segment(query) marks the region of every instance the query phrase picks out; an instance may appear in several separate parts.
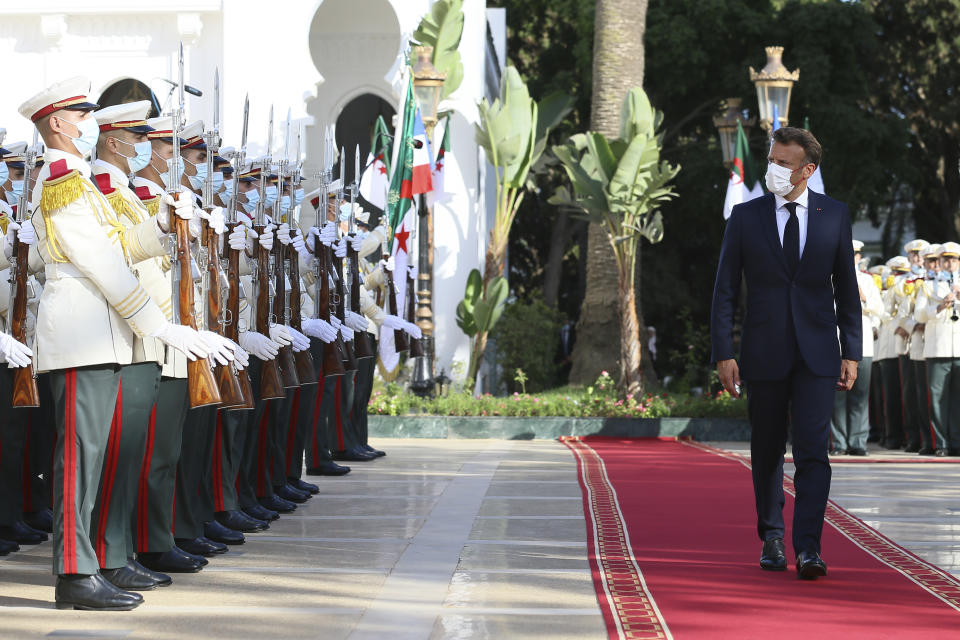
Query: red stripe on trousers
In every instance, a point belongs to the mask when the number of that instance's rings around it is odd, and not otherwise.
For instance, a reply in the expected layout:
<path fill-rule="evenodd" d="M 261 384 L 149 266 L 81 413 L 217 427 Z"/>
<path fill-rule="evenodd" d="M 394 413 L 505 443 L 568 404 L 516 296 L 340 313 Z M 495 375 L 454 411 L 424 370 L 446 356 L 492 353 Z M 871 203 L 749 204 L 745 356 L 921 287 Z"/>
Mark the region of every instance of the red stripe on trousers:
<path fill-rule="evenodd" d="M 153 404 L 149 418 L 146 445 L 138 485 L 137 526 L 137 552 L 145 552 L 149 550 L 149 487 L 148 483 L 155 439 L 156 415 L 156 404 Z"/>
<path fill-rule="evenodd" d="M 76 506 L 76 369 L 66 369 L 64 375 L 65 386 L 64 407 L 64 466 L 62 482 L 63 558 L 64 565 L 63 574 L 77 574 L 77 535 L 75 518 Z"/>
<path fill-rule="evenodd" d="M 218 410 L 217 414 L 215 436 L 213 451 L 212 470 L 212 482 L 214 502 L 216 511 L 224 511 L 223 490 L 222 481 L 222 459 L 221 461 L 223 432 L 222 423 L 222 412 Z"/>
<path fill-rule="evenodd" d="M 325 383 L 325 378 L 321 378 L 318 383 L 312 420 L 311 439 L 312 440 L 311 447 L 313 455 L 313 466 L 318 467 L 320 463 L 319 454 L 319 440 L 317 434 L 319 416 L 322 406 L 322 399 Z"/>
<path fill-rule="evenodd" d="M 104 568 L 105 556 L 105 529 L 109 515 L 112 492 L 118 462 L 120 441 L 122 433 L 122 380 L 118 390 L 108 443 L 106 455 L 106 464 L 100 498 L 101 507 L 95 543 L 97 556 L 100 566 Z"/>
<path fill-rule="evenodd" d="M 336 383 L 334 394 L 335 398 L 335 420 L 338 445 L 338 451 L 344 451 L 345 449 L 341 411 L 341 377 L 338 377 Z"/>
<path fill-rule="evenodd" d="M 33 416 L 33 411 L 29 410 L 27 420 L 22 463 L 22 471 L 21 476 L 23 500 L 23 509 L 24 513 L 31 513 L 35 510 L 32 501 L 31 480 L 32 472 L 30 464 L 30 434 Z"/>
<path fill-rule="evenodd" d="M 258 440 L 257 461 L 256 470 L 257 468 L 256 491 L 258 497 L 264 497 L 266 492 L 264 483 L 265 463 L 265 458 L 267 454 L 267 434 L 269 414 L 269 400 L 266 400 L 258 431 Z"/>
<path fill-rule="evenodd" d="M 287 442 L 286 440 L 285 472 L 287 477 L 292 477 L 291 469 L 293 462 L 293 447 L 295 442 L 297 427 L 299 407 L 299 402 L 301 389 L 297 388 L 294 392 L 292 400 L 292 405 L 288 425 Z"/>

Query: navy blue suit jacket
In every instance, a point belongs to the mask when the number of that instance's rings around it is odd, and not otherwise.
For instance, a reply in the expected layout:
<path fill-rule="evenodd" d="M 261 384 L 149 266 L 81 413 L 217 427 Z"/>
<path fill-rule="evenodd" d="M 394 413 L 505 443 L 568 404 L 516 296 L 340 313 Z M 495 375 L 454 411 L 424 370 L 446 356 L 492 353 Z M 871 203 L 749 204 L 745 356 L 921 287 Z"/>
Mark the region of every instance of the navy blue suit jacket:
<path fill-rule="evenodd" d="M 862 357 L 862 331 L 861 310 L 852 247 L 851 224 L 846 204 L 809 190 L 807 233 L 803 253 L 795 273 L 790 274 L 778 233 L 774 195 L 768 194 L 734 207 L 725 231 L 718 265 L 712 305 L 711 332 L 713 362 L 735 357 L 733 342 L 733 318 L 738 304 L 742 273 L 746 286 L 746 309 L 741 340 L 740 375 L 744 381 L 779 380 L 786 378 L 794 363 L 797 350 L 814 375 L 839 377 L 842 359 L 859 361 Z"/>

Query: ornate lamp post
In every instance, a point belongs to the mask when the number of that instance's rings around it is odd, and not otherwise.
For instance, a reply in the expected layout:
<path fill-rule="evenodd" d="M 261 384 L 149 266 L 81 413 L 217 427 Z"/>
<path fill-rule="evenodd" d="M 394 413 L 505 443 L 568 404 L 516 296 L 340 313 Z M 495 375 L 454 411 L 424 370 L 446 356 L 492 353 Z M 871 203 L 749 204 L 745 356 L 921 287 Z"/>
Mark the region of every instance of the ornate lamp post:
<path fill-rule="evenodd" d="M 741 124 L 748 139 L 752 128 L 756 122 L 756 118 L 745 118 L 743 114 L 742 102 L 741 98 L 731 97 L 722 102 L 724 113 L 713 118 L 713 122 L 719 134 L 724 166 L 729 170 L 732 166 L 732 162 L 734 157 L 737 137 L 737 122 Z"/>
<path fill-rule="evenodd" d="M 750 66 L 750 79 L 756 86 L 761 121 L 761 125 L 766 131 L 771 131 L 775 109 L 780 126 L 786 126 L 788 122 L 790 99 L 793 84 L 799 80 L 799 68 L 789 72 L 782 62 L 783 46 L 770 46 L 765 48 L 767 56 L 767 64 L 758 72 Z"/>
<path fill-rule="evenodd" d="M 434 327 L 432 310 L 433 242 L 433 210 L 421 202 L 418 247 L 419 254 L 416 321 L 423 333 L 422 344 L 425 355 L 415 359 L 411 388 L 419 394 L 428 395 L 433 393 L 434 387 L 433 365 L 434 361 Z M 414 93 L 421 112 L 428 139 L 432 143 L 433 133 L 437 120 L 437 111 L 446 74 L 439 72 L 431 62 L 433 47 L 419 46 L 414 49 L 417 58 L 412 70 L 413 76 Z"/>

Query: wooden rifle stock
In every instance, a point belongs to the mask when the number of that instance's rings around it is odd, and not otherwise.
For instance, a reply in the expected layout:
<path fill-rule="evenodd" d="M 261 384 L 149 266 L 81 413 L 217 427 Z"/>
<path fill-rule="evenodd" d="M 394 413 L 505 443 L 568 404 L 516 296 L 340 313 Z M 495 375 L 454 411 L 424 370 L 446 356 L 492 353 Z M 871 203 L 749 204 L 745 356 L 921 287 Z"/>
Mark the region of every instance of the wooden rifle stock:
<path fill-rule="evenodd" d="M 28 261 L 29 245 L 24 244 L 15 239 L 13 245 L 13 251 L 10 274 L 11 283 L 14 288 L 13 306 L 8 311 L 10 319 L 10 332 L 13 337 L 23 344 L 27 344 L 26 334 Z M 13 384 L 12 407 L 39 407 L 39 395 L 32 362 L 25 366 L 13 369 Z M 25 184 L 24 189 L 30 188 Z"/>
<path fill-rule="evenodd" d="M 416 301 L 415 290 L 416 282 L 408 272 L 407 277 L 406 296 L 407 300 L 406 319 L 408 322 L 415 323 L 415 313 Z M 421 339 L 409 338 L 410 349 L 409 353 L 410 357 L 423 357 L 425 354 Z"/>
<path fill-rule="evenodd" d="M 339 303 L 337 306 L 336 314 L 341 323 L 345 323 L 345 305 L 347 301 L 345 294 L 345 289 L 343 280 L 342 265 L 340 259 L 333 259 L 333 269 L 336 275 L 336 290 Z M 358 370 L 358 365 L 353 346 L 353 341 L 344 341 L 344 367 L 347 372 L 353 372 Z"/>
<path fill-rule="evenodd" d="M 221 276 L 219 238 L 204 220 L 203 225 L 202 239 L 207 252 L 208 260 L 207 269 L 208 279 L 206 324 L 208 329 L 226 337 L 224 325 L 220 322 L 224 309 L 222 291 L 220 286 Z M 252 398 L 246 396 L 234 364 L 221 365 L 218 363 L 214 365 L 214 373 L 225 409 L 247 408 L 248 403 L 252 409 Z"/>
<path fill-rule="evenodd" d="M 398 306 L 395 283 L 393 277 L 395 272 L 385 269 L 385 277 L 387 285 L 387 301 L 389 306 L 390 314 L 395 316 L 400 317 Z M 395 349 L 398 354 L 409 350 L 409 338 L 405 331 L 399 330 L 394 330 L 394 335 Z"/>
<path fill-rule="evenodd" d="M 235 250 L 229 249 L 227 256 L 227 276 L 230 286 L 226 304 L 227 308 L 227 321 L 224 325 L 224 336 L 237 343 L 239 342 L 239 320 L 240 282 L 239 261 L 241 250 Z M 236 409 L 254 409 L 254 395 L 247 369 L 237 371 L 237 377 L 246 403 L 242 406 L 232 407 Z"/>
<path fill-rule="evenodd" d="M 330 270 L 330 248 L 325 246 L 317 238 L 315 255 L 317 256 L 319 263 L 318 271 L 321 285 L 319 299 L 315 301 L 317 308 L 317 317 L 330 323 L 330 290 L 329 286 Z M 343 364 L 344 355 L 342 337 L 338 331 L 335 340 L 324 345 L 323 370 L 325 376 L 340 376 L 346 373 Z"/>
<path fill-rule="evenodd" d="M 300 303 L 301 298 L 299 260 L 299 254 L 291 244 L 287 249 L 287 259 L 289 260 L 290 292 L 291 301 L 289 323 L 291 327 L 302 333 L 302 321 Z M 298 377 L 303 385 L 309 385 L 318 383 L 314 360 L 309 350 L 294 352 L 294 358 Z"/>
<path fill-rule="evenodd" d="M 285 290 L 285 276 L 283 266 L 283 245 L 277 237 L 272 249 L 274 269 L 272 275 L 275 281 L 274 314 L 279 320 L 278 324 L 285 325 L 287 321 L 284 308 Z M 297 373 L 292 346 L 288 344 L 280 347 L 276 361 L 279 367 L 284 388 L 293 388 L 301 386 Z M 278 304 L 280 311 L 277 313 Z"/>
<path fill-rule="evenodd" d="M 174 319 L 182 325 L 197 329 L 194 314 L 195 306 L 193 277 L 192 273 L 188 221 L 176 216 L 170 216 L 175 218 L 177 267 L 179 269 L 178 292 L 178 317 Z M 222 399 L 208 359 L 188 360 L 187 367 L 190 408 L 221 404 Z"/>
<path fill-rule="evenodd" d="M 348 246 L 348 255 L 351 278 L 350 297 L 350 309 L 355 313 L 360 313 L 360 301 L 359 256 L 350 243 Z M 354 335 L 355 351 L 357 359 L 364 359 L 376 356 L 376 351 L 373 344 L 373 337 L 368 331 L 356 331 Z"/>
<path fill-rule="evenodd" d="M 260 246 L 258 239 L 255 243 L 257 285 L 257 294 L 254 313 L 255 330 L 269 338 L 269 328 L 270 304 L 269 297 L 270 275 L 269 263 L 270 251 Z M 271 399 L 284 398 L 286 394 L 277 360 L 262 360 L 260 395 L 262 399 Z M 258 238 L 264 231 L 264 226 L 253 226 Z"/>

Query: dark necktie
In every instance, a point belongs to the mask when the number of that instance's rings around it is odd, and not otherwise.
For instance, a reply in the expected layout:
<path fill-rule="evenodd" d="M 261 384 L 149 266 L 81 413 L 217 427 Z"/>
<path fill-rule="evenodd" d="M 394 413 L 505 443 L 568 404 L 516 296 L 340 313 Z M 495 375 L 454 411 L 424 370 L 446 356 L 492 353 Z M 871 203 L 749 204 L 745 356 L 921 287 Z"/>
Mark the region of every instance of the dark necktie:
<path fill-rule="evenodd" d="M 789 270 L 792 274 L 796 271 L 799 261 L 799 222 L 796 213 L 797 203 L 793 202 L 789 202 L 784 205 L 788 210 L 790 215 L 784 230 L 783 241 L 783 248 Z"/>

